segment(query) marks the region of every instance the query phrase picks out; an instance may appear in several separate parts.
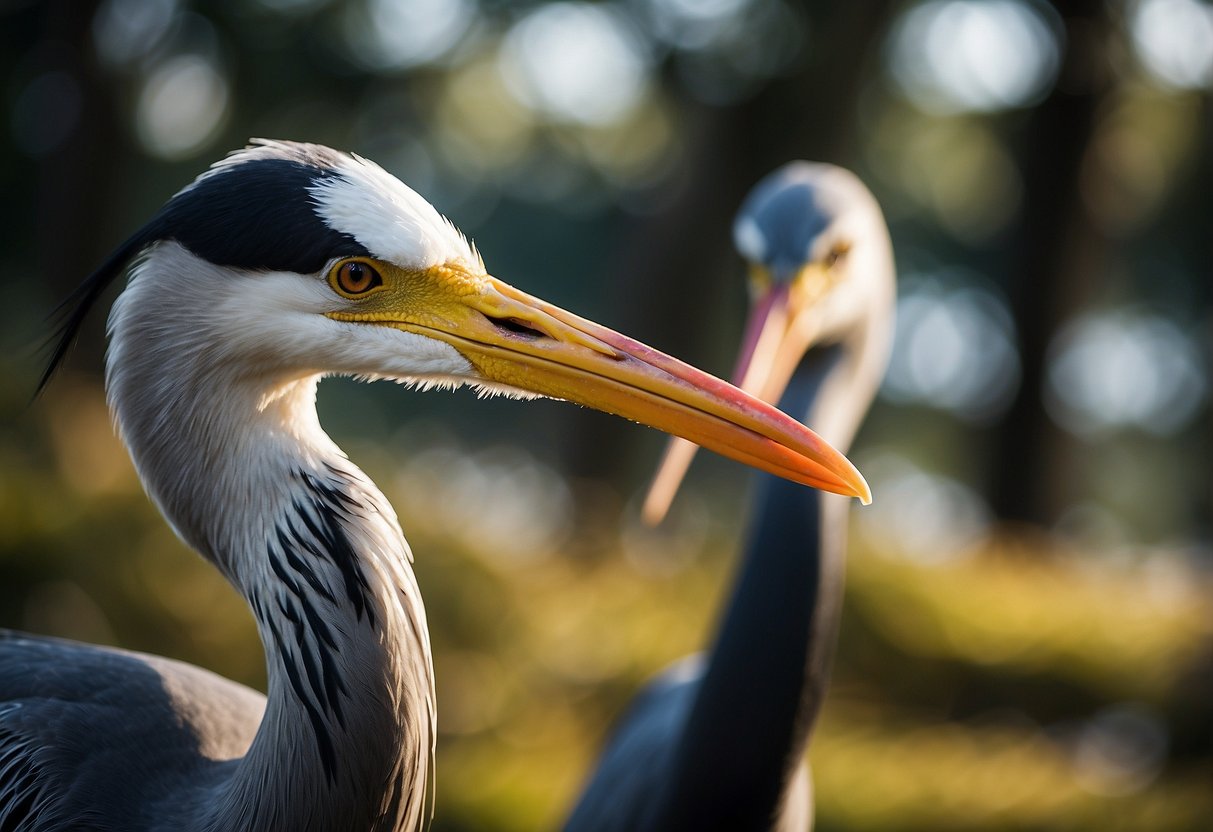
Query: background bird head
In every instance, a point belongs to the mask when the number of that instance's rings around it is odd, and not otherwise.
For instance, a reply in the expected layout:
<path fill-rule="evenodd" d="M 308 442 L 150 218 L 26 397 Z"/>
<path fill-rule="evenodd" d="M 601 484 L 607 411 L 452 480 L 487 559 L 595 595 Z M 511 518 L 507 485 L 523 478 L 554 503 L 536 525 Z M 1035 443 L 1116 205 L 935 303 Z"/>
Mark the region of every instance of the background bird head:
<path fill-rule="evenodd" d="M 848 385 L 844 404 L 812 415 L 832 442 L 848 445 L 883 372 L 891 334 L 895 291 L 892 252 L 887 227 L 875 197 L 853 173 L 833 165 L 798 161 L 782 166 L 758 183 L 744 200 L 733 225 L 734 244 L 747 263 L 750 310 L 732 380 L 741 389 L 773 404 L 778 402 L 806 353 L 816 345 L 842 344 L 849 372 L 833 383 Z M 641 510 L 647 523 L 658 523 L 668 510 L 695 453 L 694 445 L 671 441 Z"/>
<path fill-rule="evenodd" d="M 734 244 L 747 263 L 751 310 L 733 382 L 769 402 L 776 403 L 801 358 L 813 345 L 851 340 L 868 336 L 872 318 L 887 313 L 894 295 L 891 245 L 881 210 L 866 186 L 851 172 L 829 164 L 793 162 L 768 175 L 747 196 L 734 222 Z"/>

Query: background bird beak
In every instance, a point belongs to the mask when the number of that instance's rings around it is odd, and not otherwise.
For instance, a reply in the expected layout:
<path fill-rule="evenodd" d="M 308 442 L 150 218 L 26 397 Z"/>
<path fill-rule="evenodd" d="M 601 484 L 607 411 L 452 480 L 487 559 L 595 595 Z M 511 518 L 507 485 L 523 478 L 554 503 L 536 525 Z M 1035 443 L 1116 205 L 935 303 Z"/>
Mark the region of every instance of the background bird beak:
<path fill-rule="evenodd" d="M 746 324 L 741 347 L 731 381 L 743 391 L 773 405 L 779 401 L 797 366 L 812 340 L 811 336 L 796 330 L 792 325 L 791 295 L 792 283 L 780 282 L 770 286 L 753 305 Z M 641 510 L 642 520 L 654 526 L 665 517 L 698 449 L 692 441 L 675 437 L 670 440 L 655 473 Z M 860 497 L 865 505 L 871 502 L 870 493 Z"/>
<path fill-rule="evenodd" d="M 492 277 L 480 279 L 476 291 L 463 291 L 443 304 L 445 315 L 389 324 L 446 342 L 462 354 L 488 383 L 578 403 L 675 434 L 723 455 L 787 479 L 813 487 L 870 501 L 870 491 L 862 476 L 845 457 L 804 426 L 769 405 L 727 383 L 613 331 L 530 296 Z"/>

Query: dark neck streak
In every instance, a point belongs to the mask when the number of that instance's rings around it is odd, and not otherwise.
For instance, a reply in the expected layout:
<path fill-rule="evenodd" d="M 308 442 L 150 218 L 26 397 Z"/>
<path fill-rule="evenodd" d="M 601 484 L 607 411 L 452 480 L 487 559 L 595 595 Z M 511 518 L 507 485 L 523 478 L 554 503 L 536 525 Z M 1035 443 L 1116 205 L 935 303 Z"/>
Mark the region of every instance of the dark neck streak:
<path fill-rule="evenodd" d="M 229 786 L 227 808 L 241 807 L 242 817 L 218 816 L 212 829 L 275 830 L 349 828 L 390 831 L 416 828 L 424 814 L 432 731 L 429 654 L 423 611 L 409 607 L 419 599 L 402 551 L 392 551 L 394 522 L 386 522 L 378 493 L 353 470 L 324 465 L 324 471 L 296 470 L 291 477 L 292 500 L 275 524 L 264 551 L 268 575 L 247 592 L 266 647 L 269 670 L 269 702 L 261 730 Z"/>
<path fill-rule="evenodd" d="M 268 635 L 267 643 L 280 662 L 294 696 L 306 713 L 316 743 L 315 752 L 330 787 L 336 779 L 337 758 L 331 731 L 347 728 L 345 709 L 351 692 L 335 662 L 340 647 L 334 629 L 334 612 L 345 603 L 353 613 L 353 629 L 376 629 L 376 620 L 368 582 L 343 526 L 353 518 L 354 503 L 338 489 L 301 470 L 293 475 L 298 494 L 287 513 L 280 519 L 266 548 L 266 560 L 277 582 L 251 591 L 248 599 L 259 624 Z M 341 574 L 341 592 L 321 578 L 322 572 L 331 568 Z"/>
<path fill-rule="evenodd" d="M 671 783 L 664 792 L 652 829 L 769 829 L 778 813 L 787 786 L 801 760 L 823 694 L 835 637 L 842 575 L 844 500 L 767 475 L 760 476 L 755 497 L 757 512 L 751 524 L 737 578 L 690 713 L 673 758 Z M 823 382 L 843 355 L 840 346 L 810 350 L 791 382 L 779 408 L 797 416 L 809 413 Z"/>
<path fill-rule="evenodd" d="M 315 422 L 312 385 L 302 385 L 267 408 L 238 407 L 241 397 L 227 395 L 224 407 L 194 406 L 190 431 L 163 440 L 132 416 L 122 422 L 147 484 L 177 528 L 222 570 L 252 606 L 267 655 L 268 687 L 265 715 L 245 758 L 222 766 L 222 775 L 198 783 L 181 796 L 191 819 L 179 828 L 212 832 L 287 832 L 305 829 L 356 829 L 384 832 L 419 828 L 424 819 L 433 732 L 432 668 L 424 611 L 401 532 L 386 498 L 333 444 Z"/>

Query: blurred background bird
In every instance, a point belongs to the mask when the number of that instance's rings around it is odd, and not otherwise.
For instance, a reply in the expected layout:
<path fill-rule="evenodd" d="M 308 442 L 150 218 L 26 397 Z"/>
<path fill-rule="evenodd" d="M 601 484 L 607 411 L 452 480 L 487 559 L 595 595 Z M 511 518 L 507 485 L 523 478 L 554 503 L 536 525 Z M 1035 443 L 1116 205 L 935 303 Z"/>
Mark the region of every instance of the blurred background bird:
<path fill-rule="evenodd" d="M 852 516 L 844 607 L 830 689 L 812 739 L 817 824 L 825 830 L 1207 828 L 1213 755 L 1213 594 L 1208 583 L 1213 482 L 1208 460 L 1212 284 L 1206 279 L 1213 168 L 1208 101 L 1213 53 L 1207 0 L 1101 0 L 1089 3 L 969 0 L 861 4 L 670 0 L 256 0 L 234 5 L 175 0 L 53 0 L 3 5 L 0 176 L 10 197 L 0 208 L 0 331 L 14 339 L 0 360 L 0 625 L 171 655 L 264 690 L 265 662 L 246 603 L 172 535 L 145 496 L 111 427 L 101 388 L 102 316 L 85 321 L 74 359 L 33 409 L 27 406 L 41 364 L 23 352 L 47 311 L 178 186 L 248 135 L 286 135 L 360 150 L 423 193 L 477 241 L 498 276 L 719 373 L 730 371 L 742 333 L 744 293 L 729 225 L 753 184 L 790 158 L 828 159 L 856 171 L 881 203 L 898 256 L 898 326 L 888 374 L 852 449 L 878 499 Z M 318 402 L 322 424 L 395 503 L 420 559 L 440 705 L 436 830 L 533 830 L 563 823 L 617 716 L 652 675 L 709 642 L 742 543 L 748 479 L 727 462 L 702 454 L 662 527 L 644 528 L 636 512 L 662 438 L 584 408 L 426 396 L 333 378 Z"/>
<path fill-rule="evenodd" d="M 811 782 L 805 765 L 805 749 L 826 691 L 842 600 L 847 512 L 845 502 L 798 494 L 771 480 L 759 484 L 739 568 L 710 649 L 673 667 L 642 692 L 620 721 L 568 823 L 569 830 L 773 829 L 808 830 L 812 824 Z M 834 166 L 795 161 L 764 178 L 744 202 L 733 225 L 734 243 L 747 262 L 751 308 L 733 382 L 822 430 L 839 448 L 848 448 L 879 385 L 892 339 L 895 290 L 894 264 L 887 228 L 875 198 L 851 172 Z M 652 523 L 664 518 L 696 446 L 672 441 L 642 509 Z"/>
<path fill-rule="evenodd" d="M 42 385 L 49 383 L 99 294 L 138 261 L 110 316 L 106 387 L 114 419 L 147 491 L 179 536 L 221 571 L 251 606 L 268 657 L 267 697 L 189 665 L 110 649 L 0 630 L 0 828 L 33 832 L 68 828 L 226 830 L 366 829 L 401 830 L 423 828 L 435 726 L 434 677 L 427 622 L 408 547 L 387 499 L 321 430 L 315 411 L 316 388 L 323 374 L 388 379 L 423 388 L 474 385 L 483 394 L 560 397 L 675 431 L 752 464 L 870 502 L 865 482 L 844 457 L 777 410 L 643 345 L 530 297 L 490 277 L 468 241 L 421 197 L 371 162 L 314 144 L 260 140 L 209 168 L 123 243 L 68 301 Z"/>

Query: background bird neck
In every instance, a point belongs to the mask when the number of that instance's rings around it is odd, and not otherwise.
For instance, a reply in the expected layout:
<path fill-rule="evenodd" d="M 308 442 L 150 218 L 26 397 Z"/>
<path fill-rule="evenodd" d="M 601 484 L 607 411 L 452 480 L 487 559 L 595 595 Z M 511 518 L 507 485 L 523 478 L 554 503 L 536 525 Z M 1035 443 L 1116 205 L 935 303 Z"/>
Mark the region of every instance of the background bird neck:
<path fill-rule="evenodd" d="M 780 403 L 780 408 L 802 420 L 837 449 L 847 453 L 872 403 L 884 374 L 892 344 L 896 299 L 895 272 L 889 235 L 882 226 L 872 230 L 866 244 L 851 255 L 858 258 L 854 264 L 855 278 L 867 281 L 863 291 L 855 294 L 858 306 L 850 311 L 847 321 L 833 335 L 833 346 L 824 344 L 809 351 L 798 366 L 791 385 Z M 820 363 L 823 350 L 833 350 L 836 354 L 824 371 Z"/>
<path fill-rule="evenodd" d="M 652 828 L 745 828 L 755 818 L 775 818 L 789 795 L 825 693 L 841 605 L 848 500 L 762 474 L 758 478 L 752 515 L 731 597 L 725 607 L 697 694 L 678 742 L 670 785 L 665 791 Z M 823 417 L 833 416 L 826 439 L 846 447 L 867 407 L 867 394 L 852 387 L 865 366 L 856 351 L 859 340 L 811 349 L 793 375 L 779 407 L 794 415 L 810 414 L 809 421 L 816 430 Z M 851 403 L 847 396 L 859 396 L 859 408 L 838 414 L 840 404 Z"/>

